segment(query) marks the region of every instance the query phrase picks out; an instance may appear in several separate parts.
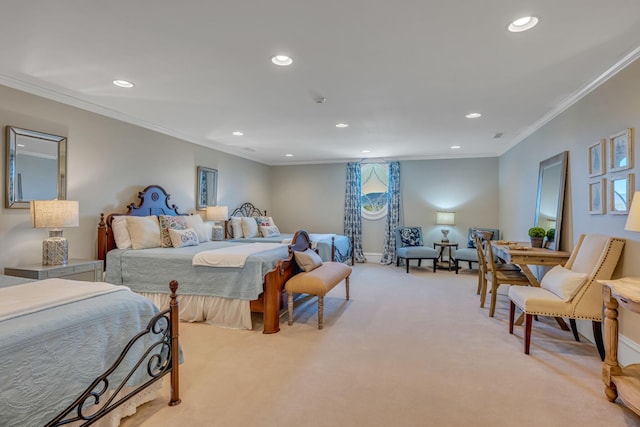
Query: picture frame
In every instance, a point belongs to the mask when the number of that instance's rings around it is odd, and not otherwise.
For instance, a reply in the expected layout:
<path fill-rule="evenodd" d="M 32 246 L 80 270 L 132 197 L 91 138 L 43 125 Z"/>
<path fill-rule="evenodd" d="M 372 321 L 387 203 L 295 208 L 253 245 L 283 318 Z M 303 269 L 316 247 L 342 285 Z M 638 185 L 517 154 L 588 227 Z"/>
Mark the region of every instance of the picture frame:
<path fill-rule="evenodd" d="M 609 137 L 609 171 L 613 172 L 625 170 L 633 168 L 633 128 L 627 128 Z"/>
<path fill-rule="evenodd" d="M 602 137 L 602 139 L 588 148 L 588 176 L 591 177 L 599 176 L 605 174 L 606 160 L 605 161 L 606 153 L 606 139 Z"/>
<path fill-rule="evenodd" d="M 589 214 L 604 214 L 606 211 L 606 199 L 605 195 L 606 187 L 606 178 L 602 178 L 589 183 Z"/>
<path fill-rule="evenodd" d="M 635 186 L 634 181 L 634 173 L 629 173 L 627 174 L 619 174 L 610 178 L 609 193 L 609 213 L 613 215 L 624 215 L 628 214 L 634 191 Z"/>

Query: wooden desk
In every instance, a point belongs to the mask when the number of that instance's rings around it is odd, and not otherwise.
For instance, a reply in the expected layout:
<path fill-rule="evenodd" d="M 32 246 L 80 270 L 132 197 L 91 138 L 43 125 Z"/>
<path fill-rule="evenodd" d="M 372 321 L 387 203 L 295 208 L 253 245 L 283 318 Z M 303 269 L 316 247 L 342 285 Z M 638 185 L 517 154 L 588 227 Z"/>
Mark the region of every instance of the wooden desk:
<path fill-rule="evenodd" d="M 563 251 L 558 251 L 542 248 L 531 248 L 529 242 L 518 242 L 516 246 L 529 249 L 511 249 L 509 245 L 503 244 L 499 244 L 499 242 L 491 241 L 492 246 L 495 255 L 505 262 L 518 265 L 529 280 L 532 286 L 540 287 L 540 283 L 536 277 L 531 271 L 528 265 L 538 265 L 547 266 L 564 265 L 569 258 L 570 253 Z"/>
<path fill-rule="evenodd" d="M 619 306 L 636 313 L 640 313 L 640 278 L 624 278 L 617 280 L 604 280 L 599 282 L 603 285 L 603 297 L 605 308 L 605 358 L 602 368 L 602 379 L 605 385 L 605 394 L 610 402 L 614 402 L 618 396 L 632 410 L 640 416 L 640 364 L 634 364 L 623 367 L 619 365 L 617 356 L 618 348 L 618 310 Z"/>

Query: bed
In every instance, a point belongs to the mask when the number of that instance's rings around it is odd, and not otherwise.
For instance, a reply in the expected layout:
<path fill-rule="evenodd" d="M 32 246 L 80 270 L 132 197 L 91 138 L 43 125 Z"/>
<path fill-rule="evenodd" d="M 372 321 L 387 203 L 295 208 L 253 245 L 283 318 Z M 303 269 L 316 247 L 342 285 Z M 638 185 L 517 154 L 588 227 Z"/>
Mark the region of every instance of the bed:
<path fill-rule="evenodd" d="M 230 218 L 226 226 L 226 234 L 232 241 L 243 242 L 276 242 L 291 243 L 294 233 L 280 233 L 279 229 L 275 225 L 272 218 L 267 216 L 266 210 L 262 211 L 249 202 L 245 202 L 231 213 Z M 347 236 L 335 234 L 321 234 L 308 232 L 313 248 L 317 250 L 323 261 L 351 262 L 352 266 L 354 263 L 351 239 Z M 258 230 L 250 233 L 251 237 L 246 237 L 246 229 L 239 220 L 243 218 L 252 218 L 258 222 Z M 262 233 L 262 221 L 268 222 L 270 226 L 274 227 L 275 232 L 273 236 L 265 237 Z M 242 233 L 242 237 L 237 236 Z"/>
<path fill-rule="evenodd" d="M 97 421 L 96 425 L 117 425 L 122 417 L 133 414 L 138 406 L 155 398 L 163 376 L 171 371 L 172 391 L 170 405 L 180 404 L 178 381 L 178 331 L 176 290 L 177 282 L 171 282 L 172 305 L 170 309 L 162 312 L 148 300 L 126 289 L 99 282 L 84 282 L 58 278 L 39 281 L 0 275 L 0 384 L 0 426 L 57 426 L 73 422 L 73 426 Z"/>
<path fill-rule="evenodd" d="M 263 313 L 264 323 L 263 332 L 268 334 L 279 332 L 279 310 L 284 306 L 282 292 L 284 281 L 282 272 L 275 268 L 280 259 L 288 257 L 288 249 L 286 244 L 253 243 L 258 246 L 269 247 L 246 256 L 243 266 L 205 266 L 193 265 L 194 256 L 202 252 L 227 250 L 233 251 L 239 246 L 249 246 L 245 243 L 225 241 L 206 241 L 195 246 L 175 247 L 136 247 L 133 237 L 135 231 L 129 228 L 133 243 L 131 248 L 116 247 L 117 223 L 125 218 L 128 225 L 142 220 L 133 218 L 154 216 L 168 222 L 174 217 L 186 217 L 201 220 L 198 215 L 188 216 L 179 212 L 178 207 L 169 203 L 170 195 L 159 185 L 150 185 L 138 194 L 139 204 L 129 203 L 126 213 L 101 214 L 98 230 L 98 258 L 105 261 L 106 281 L 118 285 L 126 285 L 134 291 L 147 297 L 163 309 L 168 303 L 168 293 L 163 285 L 166 277 L 180 277 L 181 294 L 180 309 L 180 319 L 186 321 L 200 321 L 224 327 L 239 329 L 253 329 L 251 312 Z"/>

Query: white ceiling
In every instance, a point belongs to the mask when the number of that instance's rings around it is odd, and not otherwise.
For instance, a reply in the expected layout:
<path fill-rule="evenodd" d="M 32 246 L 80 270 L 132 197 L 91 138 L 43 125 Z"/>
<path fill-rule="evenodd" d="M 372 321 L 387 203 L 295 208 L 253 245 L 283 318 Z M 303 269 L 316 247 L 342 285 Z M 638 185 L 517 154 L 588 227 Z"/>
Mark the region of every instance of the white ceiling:
<path fill-rule="evenodd" d="M 0 7 L 0 83 L 270 165 L 331 162 L 365 158 L 412 159 L 498 156 L 526 137 L 596 85 L 635 59 L 640 51 L 640 0 L 341 0 L 108 0 L 2 0 Z M 516 34 L 505 31 L 508 22 L 524 15 L 537 15 L 541 22 L 531 31 Z M 289 54 L 295 62 L 289 67 L 278 67 L 269 62 L 272 54 Z M 115 79 L 127 79 L 137 84 L 133 89 L 120 89 L 110 83 Z M 484 115 L 478 119 L 465 119 L 465 114 L 477 111 Z M 349 128 L 335 128 L 337 122 L 350 123 Z M 236 129 L 246 133 L 241 137 L 231 135 Z M 316 97 L 326 97 L 325 103 L 316 103 Z"/>

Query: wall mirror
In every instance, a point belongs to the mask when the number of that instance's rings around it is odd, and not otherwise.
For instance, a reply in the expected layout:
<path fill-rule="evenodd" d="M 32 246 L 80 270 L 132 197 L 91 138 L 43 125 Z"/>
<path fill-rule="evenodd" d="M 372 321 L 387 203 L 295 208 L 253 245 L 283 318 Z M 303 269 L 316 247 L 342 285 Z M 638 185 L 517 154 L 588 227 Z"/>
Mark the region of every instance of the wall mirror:
<path fill-rule="evenodd" d="M 66 137 L 59 136 L 15 127 L 6 126 L 6 188 L 5 207 L 10 208 L 29 208 L 30 200 L 39 200 L 66 199 Z"/>
<path fill-rule="evenodd" d="M 204 209 L 208 206 L 213 206 L 217 205 L 217 178 L 218 170 L 199 166 L 197 168 L 197 204 L 196 209 L 200 210 Z"/>
<path fill-rule="evenodd" d="M 560 243 L 563 207 L 568 156 L 568 150 L 557 155 L 545 160 L 540 163 L 537 196 L 536 209 L 534 222 L 535 226 L 542 227 L 547 231 L 553 228 L 553 240 L 548 240 L 548 248 L 555 250 L 560 249 Z"/>

